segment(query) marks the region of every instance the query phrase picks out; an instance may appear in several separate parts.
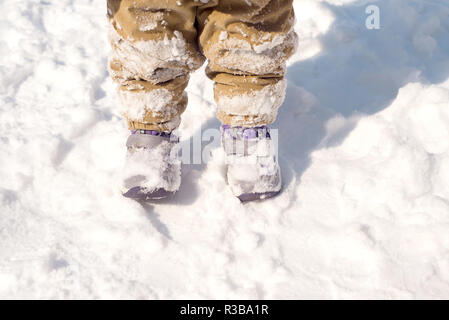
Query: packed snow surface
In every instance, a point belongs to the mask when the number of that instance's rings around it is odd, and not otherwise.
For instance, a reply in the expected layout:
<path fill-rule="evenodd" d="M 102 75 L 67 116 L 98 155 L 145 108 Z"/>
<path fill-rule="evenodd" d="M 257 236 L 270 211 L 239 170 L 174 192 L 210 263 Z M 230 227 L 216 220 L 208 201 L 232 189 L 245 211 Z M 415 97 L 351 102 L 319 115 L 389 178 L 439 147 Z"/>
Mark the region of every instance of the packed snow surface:
<path fill-rule="evenodd" d="M 226 186 L 222 158 L 216 155 L 208 164 L 184 166 L 181 190 L 173 200 L 146 206 L 121 197 L 118 180 L 125 157 L 126 126 L 119 116 L 113 85 L 106 71 L 108 53 L 106 7 L 105 0 L 1 0 L 0 19 L 0 298 L 261 298 L 449 298 L 449 0 L 397 0 L 393 1 L 331 0 L 295 0 L 299 49 L 289 63 L 287 96 L 274 127 L 280 129 L 280 159 L 284 184 L 282 195 L 264 202 L 241 204 Z M 211 83 L 201 70 L 194 74 L 188 89 L 190 103 L 178 132 L 185 141 L 202 130 L 218 127 Z M 371 3 L 380 7 L 380 30 L 365 28 L 366 8 Z"/>

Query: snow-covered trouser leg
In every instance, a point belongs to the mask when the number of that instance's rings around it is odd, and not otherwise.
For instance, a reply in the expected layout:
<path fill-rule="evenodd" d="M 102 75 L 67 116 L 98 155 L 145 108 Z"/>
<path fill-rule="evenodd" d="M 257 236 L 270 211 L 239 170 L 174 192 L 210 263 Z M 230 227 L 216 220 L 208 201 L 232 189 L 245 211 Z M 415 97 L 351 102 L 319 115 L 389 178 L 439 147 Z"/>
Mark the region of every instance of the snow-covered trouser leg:
<path fill-rule="evenodd" d="M 285 94 L 285 62 L 293 54 L 296 44 L 296 35 L 293 30 L 294 21 L 293 0 L 108 0 L 108 15 L 111 26 L 110 38 L 113 50 L 110 61 L 110 70 L 112 77 L 119 85 L 119 95 L 120 105 L 131 129 L 142 129 L 170 131 L 178 126 L 180 114 L 186 109 L 187 97 L 184 90 L 187 85 L 190 72 L 200 67 L 204 60 L 197 47 L 198 35 L 202 53 L 209 59 L 208 76 L 215 81 L 215 97 L 218 107 L 218 117 L 224 124 L 249 127 L 268 124 L 274 121 Z"/>
<path fill-rule="evenodd" d="M 284 101 L 286 85 L 284 79 L 286 67 L 286 61 L 294 52 L 296 48 L 297 38 L 293 28 L 295 19 L 293 7 L 293 0 L 218 0 L 208 7 L 199 7 L 197 17 L 200 28 L 200 41 L 201 49 L 209 62 L 207 73 L 210 78 L 215 81 L 215 98 L 218 108 L 217 116 L 223 124 L 233 126 L 252 127 L 270 124 L 275 121 L 278 109 Z"/>
<path fill-rule="evenodd" d="M 121 111 L 128 121 L 131 130 L 141 129 L 171 132 L 179 125 L 181 113 L 185 110 L 187 103 L 187 96 L 184 91 L 187 85 L 190 72 L 200 67 L 204 59 L 198 50 L 195 23 L 198 2 L 193 0 L 186 1 L 174 0 L 108 0 L 108 16 L 110 24 L 110 39 L 112 50 L 109 67 L 112 78 L 119 86 L 118 95 Z"/>

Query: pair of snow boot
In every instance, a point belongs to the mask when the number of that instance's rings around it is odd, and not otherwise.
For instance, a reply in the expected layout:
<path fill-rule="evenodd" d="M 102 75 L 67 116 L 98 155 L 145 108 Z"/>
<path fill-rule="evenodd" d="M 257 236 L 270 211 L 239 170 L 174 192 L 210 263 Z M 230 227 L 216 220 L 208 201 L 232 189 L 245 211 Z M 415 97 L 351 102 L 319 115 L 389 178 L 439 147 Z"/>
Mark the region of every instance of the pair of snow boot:
<path fill-rule="evenodd" d="M 243 202 L 265 199 L 275 196 L 281 191 L 281 176 L 274 145 L 269 130 L 266 126 L 253 128 L 231 127 L 224 124 L 221 128 L 222 146 L 225 153 L 225 158 L 227 169 L 227 181 L 233 194 Z M 148 130 L 132 131 L 127 141 L 128 151 L 123 180 L 123 196 L 140 201 L 153 201 L 166 198 L 174 194 L 179 189 L 181 182 L 181 162 L 179 158 L 177 145 L 179 141 L 173 134 Z"/>

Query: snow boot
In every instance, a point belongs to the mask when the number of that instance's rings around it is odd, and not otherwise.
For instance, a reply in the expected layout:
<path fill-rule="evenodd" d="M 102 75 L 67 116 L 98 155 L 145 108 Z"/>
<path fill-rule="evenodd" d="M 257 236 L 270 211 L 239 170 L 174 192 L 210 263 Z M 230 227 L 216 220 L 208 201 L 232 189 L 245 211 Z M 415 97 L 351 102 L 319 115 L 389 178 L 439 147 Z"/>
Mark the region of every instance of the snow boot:
<path fill-rule="evenodd" d="M 128 150 L 126 162 L 122 177 L 123 185 L 123 196 L 140 201 L 150 201 L 162 199 L 174 194 L 179 189 L 181 181 L 181 164 L 177 152 L 178 139 L 173 134 L 149 130 L 132 131 L 127 141 L 127 146 Z"/>
<path fill-rule="evenodd" d="M 282 183 L 280 169 L 276 156 L 276 150 L 270 135 L 269 129 L 265 126 L 252 128 L 232 127 L 224 124 L 221 129 L 222 133 L 222 145 L 226 154 L 227 176 L 228 183 L 234 195 L 244 202 L 265 199 L 275 196 L 280 192 Z"/>

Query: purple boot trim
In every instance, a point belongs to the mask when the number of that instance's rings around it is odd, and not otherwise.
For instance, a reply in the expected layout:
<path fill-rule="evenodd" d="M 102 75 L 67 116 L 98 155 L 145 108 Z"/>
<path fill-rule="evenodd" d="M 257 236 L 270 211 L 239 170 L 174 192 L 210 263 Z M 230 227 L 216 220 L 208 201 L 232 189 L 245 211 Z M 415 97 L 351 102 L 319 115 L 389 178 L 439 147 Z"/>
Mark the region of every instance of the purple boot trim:
<path fill-rule="evenodd" d="M 139 133 L 139 134 L 143 134 L 155 136 L 159 136 L 167 138 L 170 138 L 171 134 L 170 132 L 164 132 L 153 130 L 146 130 L 140 129 L 138 130 L 131 130 L 131 134 L 134 134 L 132 135 Z"/>
<path fill-rule="evenodd" d="M 264 139 L 264 138 L 268 139 L 272 138 L 270 136 L 269 129 L 267 126 L 249 127 L 232 127 L 228 125 L 222 125 L 221 129 L 223 133 L 228 135 L 230 137 L 235 140 L 246 139 L 244 140 L 260 139 Z"/>

